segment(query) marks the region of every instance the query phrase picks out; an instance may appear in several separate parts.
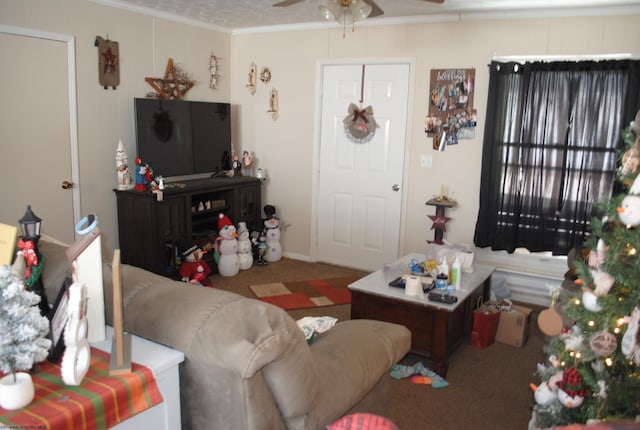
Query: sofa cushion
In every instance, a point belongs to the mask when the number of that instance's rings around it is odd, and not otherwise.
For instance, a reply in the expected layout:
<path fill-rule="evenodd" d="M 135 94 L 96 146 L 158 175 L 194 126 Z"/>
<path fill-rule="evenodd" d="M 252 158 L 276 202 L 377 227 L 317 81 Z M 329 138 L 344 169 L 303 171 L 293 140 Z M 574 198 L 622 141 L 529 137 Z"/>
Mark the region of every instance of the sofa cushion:
<path fill-rule="evenodd" d="M 66 246 L 58 242 L 41 239 L 38 244 L 38 248 L 40 252 L 44 257 L 44 265 L 42 273 L 42 281 L 49 304 L 54 304 L 58 293 L 66 277 L 71 277 L 71 264 L 66 255 Z"/>
<path fill-rule="evenodd" d="M 386 377 L 389 369 L 410 351 L 411 333 L 405 326 L 385 322 L 361 319 L 345 321 L 335 325 L 332 329 L 316 338 L 311 346 L 312 353 L 317 367 L 319 380 L 318 395 L 311 419 L 315 424 L 312 428 L 322 428 L 334 420 L 336 409 L 342 415 L 353 405 L 360 401 L 382 377 Z"/>

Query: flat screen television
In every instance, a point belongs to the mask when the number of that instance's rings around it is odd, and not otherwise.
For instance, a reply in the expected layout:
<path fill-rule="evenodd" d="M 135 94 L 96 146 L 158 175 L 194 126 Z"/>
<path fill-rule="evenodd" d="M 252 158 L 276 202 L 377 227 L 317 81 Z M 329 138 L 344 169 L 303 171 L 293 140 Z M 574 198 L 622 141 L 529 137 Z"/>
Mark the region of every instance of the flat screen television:
<path fill-rule="evenodd" d="M 147 98 L 134 98 L 136 128 L 137 155 L 153 169 L 154 176 L 162 176 L 167 180 L 205 177 L 218 174 L 231 169 L 231 125 L 230 104 L 226 103 L 178 100 L 166 100 Z"/>

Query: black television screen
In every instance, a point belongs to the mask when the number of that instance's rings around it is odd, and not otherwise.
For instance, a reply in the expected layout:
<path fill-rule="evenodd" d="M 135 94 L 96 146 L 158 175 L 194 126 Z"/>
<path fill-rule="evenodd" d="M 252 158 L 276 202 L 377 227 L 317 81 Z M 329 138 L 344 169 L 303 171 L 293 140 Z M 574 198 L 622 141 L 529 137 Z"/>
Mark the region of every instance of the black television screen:
<path fill-rule="evenodd" d="M 212 174 L 231 169 L 231 141 L 230 104 L 226 103 L 174 100 L 166 100 L 146 98 L 135 98 L 134 103 L 136 125 L 137 155 L 152 168 L 155 176 L 161 175 L 166 178 L 181 176 L 191 176 L 199 174 Z"/>

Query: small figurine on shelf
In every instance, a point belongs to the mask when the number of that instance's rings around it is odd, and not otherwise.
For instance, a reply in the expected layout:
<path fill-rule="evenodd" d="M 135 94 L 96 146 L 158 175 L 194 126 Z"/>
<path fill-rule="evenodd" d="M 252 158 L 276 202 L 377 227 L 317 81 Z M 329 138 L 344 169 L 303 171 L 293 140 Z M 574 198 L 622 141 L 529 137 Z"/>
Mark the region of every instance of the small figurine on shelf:
<path fill-rule="evenodd" d="M 259 179 L 261 183 L 263 183 L 267 180 L 266 179 L 264 172 L 262 168 L 258 168 L 256 174 L 256 178 L 258 178 Z"/>
<path fill-rule="evenodd" d="M 133 188 L 133 179 L 130 171 L 128 167 L 128 157 L 120 139 L 116 152 L 116 157 L 115 157 L 118 180 L 118 190 L 128 190 Z"/>
<path fill-rule="evenodd" d="M 232 158 L 232 168 L 234 176 L 234 177 L 238 177 L 242 176 L 242 164 L 237 154 L 234 154 Z"/>
<path fill-rule="evenodd" d="M 153 181 L 153 171 L 147 162 L 143 164 L 141 157 L 136 157 L 135 161 L 136 167 L 135 187 L 135 191 L 145 191 L 150 188 Z"/>
<path fill-rule="evenodd" d="M 211 272 L 210 268 L 206 262 L 202 259 L 203 255 L 203 252 L 198 245 L 193 244 L 185 248 L 182 253 L 183 259 L 180 269 L 180 273 L 182 281 L 198 285 L 202 285 L 212 287 L 212 284 L 208 277 Z"/>
<path fill-rule="evenodd" d="M 244 150 L 243 152 L 242 159 L 242 174 L 245 176 L 252 176 L 253 171 L 252 167 L 254 162 L 253 158 L 248 151 Z"/>

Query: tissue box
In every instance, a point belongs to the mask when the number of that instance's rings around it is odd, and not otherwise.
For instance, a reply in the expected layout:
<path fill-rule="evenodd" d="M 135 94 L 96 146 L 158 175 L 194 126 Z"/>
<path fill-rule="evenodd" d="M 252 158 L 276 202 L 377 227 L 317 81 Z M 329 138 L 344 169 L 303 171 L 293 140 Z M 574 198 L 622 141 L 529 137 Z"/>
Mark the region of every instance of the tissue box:
<path fill-rule="evenodd" d="M 523 306 L 513 305 L 511 310 L 505 310 L 501 311 L 500 317 L 496 334 L 494 341 L 518 347 L 525 346 L 528 336 L 532 309 Z"/>

